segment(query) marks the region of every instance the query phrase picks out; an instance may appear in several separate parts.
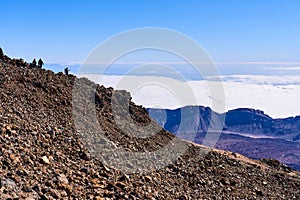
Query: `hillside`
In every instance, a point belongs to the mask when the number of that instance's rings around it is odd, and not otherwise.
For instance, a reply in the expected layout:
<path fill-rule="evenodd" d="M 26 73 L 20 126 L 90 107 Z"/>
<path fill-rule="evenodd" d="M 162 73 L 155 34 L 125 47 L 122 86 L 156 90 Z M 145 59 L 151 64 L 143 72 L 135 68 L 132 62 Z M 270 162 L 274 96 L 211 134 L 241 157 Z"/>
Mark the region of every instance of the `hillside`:
<path fill-rule="evenodd" d="M 143 173 L 125 173 L 102 163 L 100 158 L 89 152 L 75 127 L 73 116 L 72 92 L 75 81 L 85 85 L 87 89 L 94 86 L 97 91 L 95 95 L 97 115 L 97 119 L 105 133 L 106 137 L 118 147 L 122 147 L 129 152 L 152 152 L 175 140 L 173 134 L 163 130 L 151 137 L 141 138 L 134 136 L 143 130 L 131 128 L 132 135 L 124 134 L 116 123 L 120 116 L 113 113 L 111 106 L 113 89 L 97 85 L 86 79 L 78 79 L 71 75 L 67 76 L 61 73 L 56 74 L 45 69 L 30 68 L 26 65 L 19 65 L 17 60 L 13 62 L 7 58 L 3 61 L 0 57 L 0 92 L 1 96 L 0 121 L 1 134 L 0 139 L 0 158 L 2 165 L 0 172 L 0 199 L 128 199 L 228 199 L 233 198 L 244 199 L 263 198 L 286 199 L 300 199 L 300 177 L 298 173 L 277 163 L 254 161 L 237 154 L 216 150 L 211 150 L 202 146 L 183 141 L 179 141 L 187 147 L 186 151 L 171 164 L 162 168 Z M 131 117 L 140 127 L 149 124 L 151 120 L 145 109 L 130 102 L 129 107 Z M 129 95 L 126 91 L 120 91 L 121 98 Z M 158 124 L 154 123 L 153 128 L 159 128 Z"/>

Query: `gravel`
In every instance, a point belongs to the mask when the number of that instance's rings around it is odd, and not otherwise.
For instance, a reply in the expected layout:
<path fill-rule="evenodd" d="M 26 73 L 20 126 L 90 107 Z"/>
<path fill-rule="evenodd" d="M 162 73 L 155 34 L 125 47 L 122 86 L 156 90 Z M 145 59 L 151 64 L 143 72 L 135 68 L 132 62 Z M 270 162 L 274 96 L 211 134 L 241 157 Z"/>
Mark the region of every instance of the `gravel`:
<path fill-rule="evenodd" d="M 30 69 L 26 64 L 21 66 L 11 59 L 6 58 L 0 62 L 0 130 L 0 158 L 1 162 L 0 175 L 0 199 L 25 199 L 29 200 L 40 199 L 300 199 L 300 176 L 298 172 L 280 167 L 274 168 L 265 163 L 244 158 L 240 155 L 208 148 L 176 139 L 172 134 L 164 130 L 160 130 L 154 135 L 143 138 L 134 136 L 147 131 L 141 127 L 152 123 L 145 108 L 136 105 L 130 101 L 128 105 L 131 119 L 140 126 L 132 127 L 123 120 L 121 114 L 112 112 L 112 102 L 120 100 L 112 98 L 113 89 L 97 85 L 86 79 L 79 79 L 71 75 L 67 76 L 63 74 L 41 69 Z M 164 167 L 158 167 L 142 173 L 127 173 L 103 162 L 103 155 L 95 155 L 91 151 L 95 146 L 89 147 L 83 139 L 74 123 L 72 93 L 75 81 L 86 86 L 86 89 L 96 88 L 95 103 L 97 120 L 105 134 L 105 138 L 95 135 L 99 144 L 113 143 L 115 149 L 121 147 L 127 152 L 153 152 L 175 141 L 187 149 L 169 164 Z M 170 152 L 165 157 L 157 158 L 160 163 L 171 158 L 176 152 Z M 118 94 L 121 99 L 130 99 L 130 94 L 121 90 Z M 112 159 L 115 165 L 123 165 L 122 161 Z M 126 163 L 126 166 L 133 167 L 137 163 Z M 153 123 L 150 128 L 159 128 L 157 124 Z M 85 111 L 79 107 L 79 112 Z M 94 127 L 93 123 L 87 127 Z M 132 134 L 125 134 L 128 130 Z M 117 108 L 122 110 L 122 106 Z"/>

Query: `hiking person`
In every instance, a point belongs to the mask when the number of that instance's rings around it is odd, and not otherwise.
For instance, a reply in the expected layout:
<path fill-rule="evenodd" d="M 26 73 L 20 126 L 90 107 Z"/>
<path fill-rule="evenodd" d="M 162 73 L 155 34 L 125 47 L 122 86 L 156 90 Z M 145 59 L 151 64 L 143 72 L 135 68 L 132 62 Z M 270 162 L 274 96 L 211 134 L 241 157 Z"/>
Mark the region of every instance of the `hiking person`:
<path fill-rule="evenodd" d="M 38 68 L 40 68 L 41 69 L 44 64 L 44 62 L 40 59 L 39 58 L 38 64 Z"/>
<path fill-rule="evenodd" d="M 65 74 L 68 75 L 69 75 L 69 73 L 70 69 L 68 67 L 64 69 Z"/>
<path fill-rule="evenodd" d="M 32 63 L 30 63 L 30 67 L 35 68 L 36 68 L 37 64 L 36 59 L 33 59 Z"/>
<path fill-rule="evenodd" d="M 0 58 L 1 60 L 4 56 L 4 54 L 2 48 L 0 46 Z"/>

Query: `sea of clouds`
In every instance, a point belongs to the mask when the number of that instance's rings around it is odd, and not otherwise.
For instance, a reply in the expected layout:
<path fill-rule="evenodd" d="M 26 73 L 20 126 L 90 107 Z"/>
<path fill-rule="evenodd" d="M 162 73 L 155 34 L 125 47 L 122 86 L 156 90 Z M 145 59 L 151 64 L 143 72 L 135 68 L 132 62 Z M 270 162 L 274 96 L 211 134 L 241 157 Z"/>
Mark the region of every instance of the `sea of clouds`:
<path fill-rule="evenodd" d="M 211 77 L 205 80 L 195 80 L 185 81 L 177 80 L 165 77 L 143 76 L 123 76 L 86 74 L 85 76 L 98 83 L 107 87 L 112 87 L 116 89 L 124 89 L 130 92 L 135 103 L 150 108 L 162 108 L 173 109 L 189 105 L 197 105 L 208 106 L 214 109 L 214 92 L 224 92 L 225 111 L 240 108 L 252 108 L 261 110 L 273 118 L 285 118 L 300 115 L 300 76 L 273 76 L 251 75 L 239 75 L 221 76 L 221 89 L 219 82 L 215 77 Z M 220 109 L 215 111 L 222 112 Z M 218 87 L 216 90 L 214 87 Z"/>
<path fill-rule="evenodd" d="M 173 109 L 189 105 L 196 105 L 209 106 L 218 112 L 222 112 L 238 108 L 251 108 L 261 110 L 273 118 L 283 118 L 296 116 L 300 115 L 300 63 L 224 63 L 217 66 L 220 72 L 221 76 L 200 78 L 197 73 L 186 65 L 169 65 L 173 70 L 160 71 L 162 68 L 155 66 L 148 66 L 149 70 L 135 71 L 127 72 L 134 68 L 132 63 L 127 65 L 121 64 L 112 66 L 102 74 L 82 73 L 81 64 L 59 65 L 58 64 L 46 65 L 46 68 L 50 69 L 56 72 L 62 71 L 65 66 L 69 67 L 72 73 L 81 76 L 85 76 L 99 84 L 117 89 L 124 89 L 130 92 L 135 103 L 150 108 L 162 108 Z M 223 102 L 225 106 L 222 110 L 217 106 L 223 93 L 224 95 Z M 178 74 L 182 75 L 187 79 L 177 79 L 171 78 Z M 219 93 L 222 95 L 215 95 Z"/>

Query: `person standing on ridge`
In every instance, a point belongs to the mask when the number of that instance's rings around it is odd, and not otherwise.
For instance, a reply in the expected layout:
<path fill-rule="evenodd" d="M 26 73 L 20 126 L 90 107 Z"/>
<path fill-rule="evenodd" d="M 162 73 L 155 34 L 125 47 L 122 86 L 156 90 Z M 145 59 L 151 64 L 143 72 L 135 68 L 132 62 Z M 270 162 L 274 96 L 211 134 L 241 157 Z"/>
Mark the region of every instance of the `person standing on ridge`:
<path fill-rule="evenodd" d="M 44 64 L 44 62 L 40 59 L 39 58 L 38 64 L 38 68 L 40 68 L 41 69 Z"/>
<path fill-rule="evenodd" d="M 0 46 L 0 58 L 1 60 L 4 56 L 4 54 L 2 48 Z"/>
<path fill-rule="evenodd" d="M 36 59 L 33 59 L 32 63 L 30 63 L 30 67 L 35 68 L 36 68 L 37 64 Z"/>
<path fill-rule="evenodd" d="M 70 69 L 68 67 L 64 69 L 64 70 L 65 73 L 68 77 Z"/>

